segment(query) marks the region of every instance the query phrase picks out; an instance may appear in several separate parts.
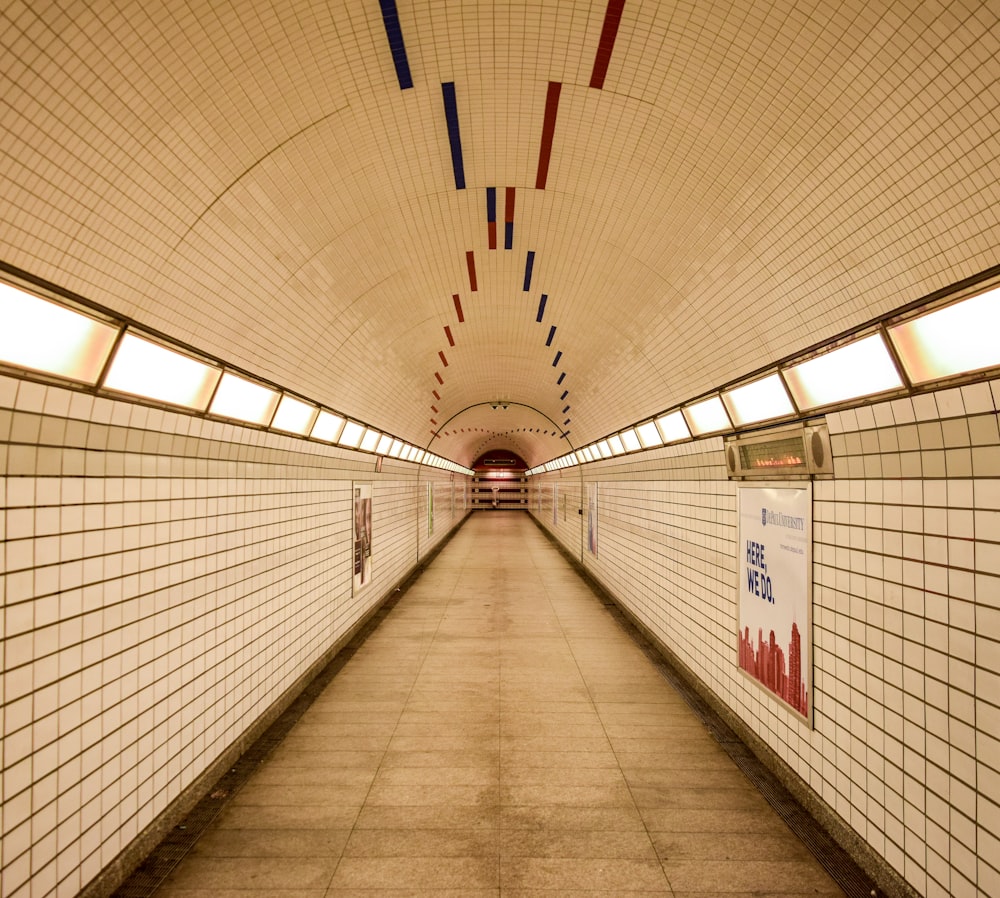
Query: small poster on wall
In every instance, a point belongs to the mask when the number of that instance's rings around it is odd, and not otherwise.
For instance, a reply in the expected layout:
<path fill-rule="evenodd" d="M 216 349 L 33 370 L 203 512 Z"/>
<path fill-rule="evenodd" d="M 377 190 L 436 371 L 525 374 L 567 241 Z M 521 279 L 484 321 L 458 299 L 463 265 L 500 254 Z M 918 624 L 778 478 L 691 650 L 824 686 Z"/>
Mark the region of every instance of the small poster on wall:
<path fill-rule="evenodd" d="M 598 483 L 589 483 L 587 489 L 588 502 L 587 509 L 587 542 L 588 550 L 596 557 L 598 554 Z"/>
<path fill-rule="evenodd" d="M 740 487 L 739 492 L 738 592 L 739 600 L 738 662 L 741 670 L 812 725 L 811 675 L 812 671 L 811 635 L 811 483 L 795 487 Z"/>
<path fill-rule="evenodd" d="M 354 539 L 353 560 L 353 587 L 355 594 L 370 582 L 372 565 L 372 483 L 354 483 L 353 488 L 353 535 Z"/>

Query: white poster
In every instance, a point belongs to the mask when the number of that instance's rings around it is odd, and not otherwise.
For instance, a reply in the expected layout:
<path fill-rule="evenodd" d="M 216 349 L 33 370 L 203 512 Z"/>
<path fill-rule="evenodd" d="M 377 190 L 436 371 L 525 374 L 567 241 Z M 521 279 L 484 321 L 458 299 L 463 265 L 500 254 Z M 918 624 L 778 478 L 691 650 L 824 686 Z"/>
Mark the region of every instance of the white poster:
<path fill-rule="evenodd" d="M 739 536 L 737 561 L 739 606 L 738 658 L 740 668 L 806 720 L 811 722 L 811 483 L 793 487 L 740 487 L 739 492 Z"/>
<path fill-rule="evenodd" d="M 370 581 L 372 561 L 371 551 L 372 541 L 372 483 L 355 483 L 353 490 L 354 495 L 353 514 L 354 521 L 353 534 L 353 587 L 355 594 Z"/>

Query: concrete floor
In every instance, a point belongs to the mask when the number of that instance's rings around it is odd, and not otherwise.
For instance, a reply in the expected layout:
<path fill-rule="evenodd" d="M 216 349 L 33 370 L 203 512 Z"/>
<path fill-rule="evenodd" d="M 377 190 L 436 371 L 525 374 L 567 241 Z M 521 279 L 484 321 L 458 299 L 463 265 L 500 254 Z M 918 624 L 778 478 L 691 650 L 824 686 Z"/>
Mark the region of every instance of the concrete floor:
<path fill-rule="evenodd" d="M 408 895 L 502 896 L 561 895 L 795 896 L 844 894 L 734 765 L 686 705 L 524 512 L 479 512 L 471 518 L 338 675 L 156 894 L 160 898 L 219 898 Z"/>

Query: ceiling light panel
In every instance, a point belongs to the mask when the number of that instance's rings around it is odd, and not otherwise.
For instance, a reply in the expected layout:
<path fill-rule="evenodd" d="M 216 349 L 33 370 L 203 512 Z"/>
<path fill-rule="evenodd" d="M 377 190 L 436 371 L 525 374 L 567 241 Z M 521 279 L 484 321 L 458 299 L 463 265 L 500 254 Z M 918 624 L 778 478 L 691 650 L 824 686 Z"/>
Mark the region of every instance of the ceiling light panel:
<path fill-rule="evenodd" d="M 350 448 L 358 448 L 366 429 L 363 425 L 353 421 L 345 421 L 343 430 L 338 440 L 339 445 Z"/>
<path fill-rule="evenodd" d="M 642 445 L 638 436 L 633 428 L 629 428 L 620 432 L 620 437 L 627 453 L 642 449 Z"/>
<path fill-rule="evenodd" d="M 639 425 L 635 429 L 643 448 L 653 448 L 662 445 L 663 441 L 656 426 L 655 422 L 649 421 Z"/>
<path fill-rule="evenodd" d="M 310 434 L 311 438 L 331 443 L 336 443 L 344 424 L 344 418 L 322 409 L 317 417 Z"/>
<path fill-rule="evenodd" d="M 785 370 L 785 379 L 799 409 L 811 409 L 873 395 L 902 387 L 902 382 L 881 336 L 876 333 Z"/>
<path fill-rule="evenodd" d="M 222 373 L 220 369 L 141 337 L 128 331 L 119 343 L 103 385 L 107 389 L 199 411 L 206 409 Z"/>
<path fill-rule="evenodd" d="M 731 424 L 721 399 L 717 395 L 682 409 L 692 434 L 697 436 L 731 429 Z"/>
<path fill-rule="evenodd" d="M 310 433 L 319 412 L 317 407 L 296 398 L 288 394 L 283 394 L 272 423 L 272 428 L 286 432 L 302 435 Z"/>
<path fill-rule="evenodd" d="M 0 282 L 0 362 L 18 367 L 50 374 L 93 385 L 98 381 L 120 329 Z"/>
<path fill-rule="evenodd" d="M 889 333 L 898 355 L 911 382 L 921 384 L 934 380 L 1000 366 L 1000 342 L 996 336 L 1000 331 L 1000 286 L 987 292 L 889 328 Z"/>
<path fill-rule="evenodd" d="M 795 411 L 780 376 L 776 373 L 759 380 L 733 389 L 723 393 L 723 399 L 733 423 L 737 426 L 741 426 L 791 415 Z"/>
<path fill-rule="evenodd" d="M 280 397 L 278 391 L 247 380 L 227 371 L 222 376 L 209 410 L 211 414 L 253 424 L 266 425 L 270 423 Z"/>
<path fill-rule="evenodd" d="M 691 432 L 681 411 L 678 410 L 656 419 L 655 423 L 665 443 L 675 442 L 681 440 L 691 439 Z"/>

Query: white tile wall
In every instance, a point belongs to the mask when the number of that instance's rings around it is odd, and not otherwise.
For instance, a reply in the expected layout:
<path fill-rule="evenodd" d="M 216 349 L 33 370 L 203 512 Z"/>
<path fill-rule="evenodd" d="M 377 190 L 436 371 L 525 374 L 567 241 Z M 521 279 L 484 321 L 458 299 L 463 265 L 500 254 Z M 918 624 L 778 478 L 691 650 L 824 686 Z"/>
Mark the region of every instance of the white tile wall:
<path fill-rule="evenodd" d="M 375 458 L 241 427 L 0 377 L 0 641 L 2 717 L 2 856 L 2 896 L 75 895 L 302 675 L 342 635 L 411 569 L 421 555 L 443 538 L 464 512 L 460 501 L 452 511 L 450 474 L 421 470 L 435 481 L 434 535 L 426 534 L 426 488 L 415 467 L 385 459 L 383 473 L 374 473 Z M 373 483 L 373 564 L 371 585 L 352 596 L 352 481 Z"/>
<path fill-rule="evenodd" d="M 720 441 L 710 440 L 599 463 L 553 476 L 536 477 L 532 487 L 573 495 L 569 519 L 552 528 L 549 504 L 537 518 L 655 633 L 833 809 L 923 895 L 987 898 L 1000 890 L 1000 686 L 1000 440 L 996 400 L 1000 384 L 997 380 L 828 415 L 835 459 L 836 479 L 814 482 L 813 609 L 815 728 L 811 730 L 736 671 L 736 485 L 726 480 Z M 599 482 L 599 551 L 596 559 L 583 548 L 579 502 L 589 481 Z"/>

